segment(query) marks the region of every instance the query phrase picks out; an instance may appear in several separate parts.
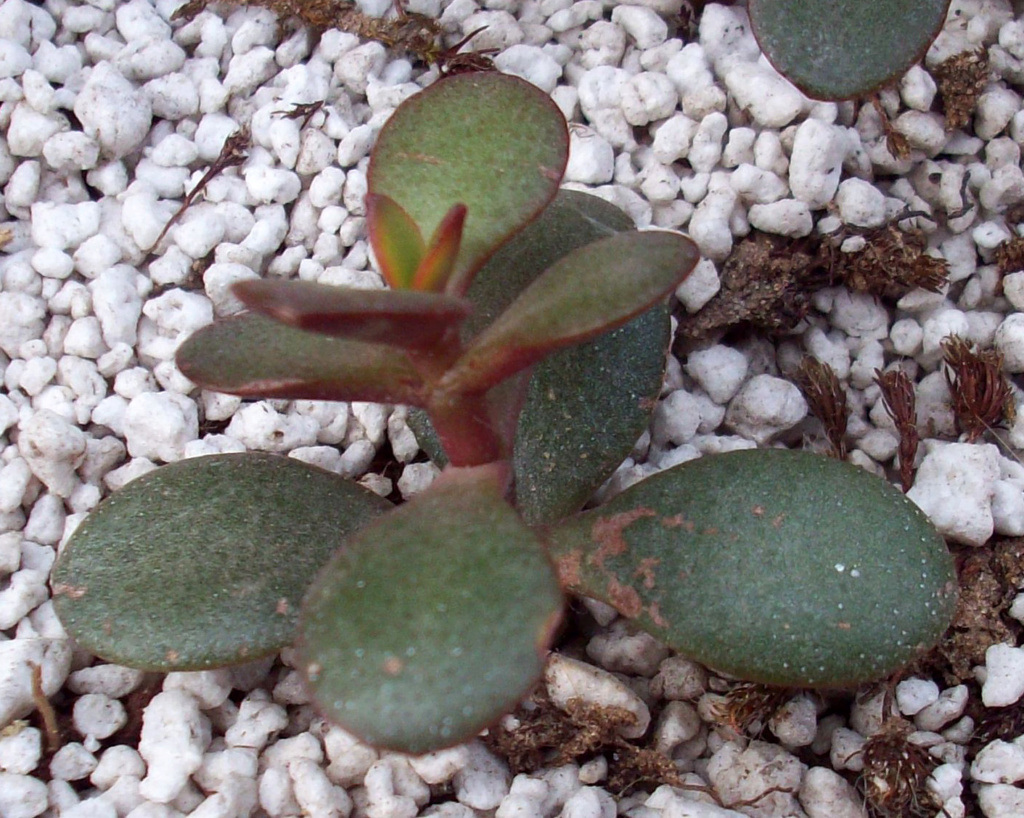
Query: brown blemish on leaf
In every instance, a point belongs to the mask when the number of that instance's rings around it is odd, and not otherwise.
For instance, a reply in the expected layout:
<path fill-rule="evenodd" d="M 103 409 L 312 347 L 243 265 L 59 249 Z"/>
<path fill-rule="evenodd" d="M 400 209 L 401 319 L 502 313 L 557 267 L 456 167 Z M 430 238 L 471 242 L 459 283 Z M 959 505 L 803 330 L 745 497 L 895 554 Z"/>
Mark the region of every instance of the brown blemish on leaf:
<path fill-rule="evenodd" d="M 176 662 L 180 657 L 179 652 L 174 650 L 168 650 L 165 654 L 165 661 L 172 663 Z"/>
<path fill-rule="evenodd" d="M 398 657 L 392 656 L 388 656 L 383 663 L 382 668 L 385 674 L 393 677 L 399 675 L 403 669 L 404 663 Z"/>
<path fill-rule="evenodd" d="M 837 623 L 837 628 L 844 630 L 850 630 L 852 626 L 850 622 L 841 622 Z"/>
<path fill-rule="evenodd" d="M 654 569 L 660 564 L 661 559 L 656 557 L 648 557 L 641 559 L 633 574 L 635 578 L 643 577 L 644 588 L 651 589 L 656 585 L 655 573 Z"/>
<path fill-rule="evenodd" d="M 689 532 L 695 531 L 695 524 L 691 521 L 686 519 L 682 513 L 668 517 L 662 518 L 661 523 L 664 527 L 670 529 L 679 527 L 683 527 Z"/>
<path fill-rule="evenodd" d="M 641 598 L 635 589 L 619 582 L 617 578 L 611 577 L 608 582 L 607 593 L 608 601 L 621 613 L 629 618 L 636 618 L 643 610 Z"/>
<path fill-rule="evenodd" d="M 659 627 L 664 628 L 668 628 L 671 624 L 660 615 L 660 605 L 656 602 L 652 602 L 647 608 L 648 615 L 653 623 Z"/>
<path fill-rule="evenodd" d="M 765 507 L 761 505 L 755 505 L 751 510 L 751 512 L 754 516 L 759 518 L 765 515 Z"/>
<path fill-rule="evenodd" d="M 564 588 L 574 588 L 579 587 L 580 581 L 582 556 L 580 551 L 577 549 L 558 557 L 555 564 L 559 585 Z"/>
<path fill-rule="evenodd" d="M 275 610 L 276 613 L 280 615 L 287 615 L 289 611 L 290 606 L 288 601 L 285 597 L 278 600 Z"/>
<path fill-rule="evenodd" d="M 771 522 L 772 527 L 776 529 L 780 529 L 786 515 L 782 513 L 773 518 Z"/>
<path fill-rule="evenodd" d="M 626 552 L 628 547 L 623 537 L 624 530 L 637 520 L 648 517 L 655 516 L 654 510 L 646 508 L 639 508 L 606 517 L 600 517 L 594 524 L 591 531 L 592 541 L 601 545 L 590 560 L 597 567 L 603 570 L 605 561 L 608 557 L 621 555 Z"/>
<path fill-rule="evenodd" d="M 560 182 L 563 175 L 561 172 L 547 166 L 539 165 L 539 171 L 542 176 L 553 181 Z"/>
<path fill-rule="evenodd" d="M 52 596 L 66 596 L 72 599 L 81 599 L 87 592 L 87 586 L 78 586 L 67 583 L 56 583 L 52 585 Z"/>

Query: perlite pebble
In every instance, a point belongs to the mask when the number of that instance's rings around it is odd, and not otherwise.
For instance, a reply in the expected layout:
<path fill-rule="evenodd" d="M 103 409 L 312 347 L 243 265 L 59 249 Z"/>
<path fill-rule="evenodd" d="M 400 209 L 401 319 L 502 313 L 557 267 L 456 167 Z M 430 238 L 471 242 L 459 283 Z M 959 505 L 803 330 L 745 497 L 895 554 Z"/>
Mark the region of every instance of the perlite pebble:
<path fill-rule="evenodd" d="M 985 676 L 982 688 L 982 701 L 988 707 L 1004 707 L 1016 703 L 1024 694 L 1024 649 L 1003 643 L 990 646 L 986 651 L 985 664 Z"/>

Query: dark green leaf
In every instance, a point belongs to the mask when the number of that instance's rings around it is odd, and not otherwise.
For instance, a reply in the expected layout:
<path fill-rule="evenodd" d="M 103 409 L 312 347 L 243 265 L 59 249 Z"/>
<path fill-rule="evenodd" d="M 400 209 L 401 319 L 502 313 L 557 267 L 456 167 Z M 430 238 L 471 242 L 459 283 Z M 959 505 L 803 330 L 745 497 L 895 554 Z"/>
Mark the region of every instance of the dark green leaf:
<path fill-rule="evenodd" d="M 950 0 L 751 0 L 748 7 L 754 33 L 762 49 L 777 70 L 812 98 L 840 100 L 865 95 L 898 78 L 921 58 L 942 27 Z"/>
<path fill-rule="evenodd" d="M 294 639 L 300 602 L 314 577 L 343 539 L 391 507 L 388 502 L 356 484 L 296 460 L 263 454 L 228 454 L 180 461 L 142 476 L 99 505 L 74 533 L 55 564 L 52 581 L 55 610 L 70 635 L 83 647 L 109 661 L 129 666 L 161 671 L 203 669 L 248 661 L 280 650 Z"/>
<path fill-rule="evenodd" d="M 459 74 L 443 78 L 403 103 L 383 127 L 372 155 L 368 176 L 369 193 L 387 195 L 411 216 L 424 236 L 432 234 L 452 205 L 465 204 L 467 213 L 458 260 L 447 292 L 462 294 L 473 273 L 501 243 L 535 217 L 557 192 L 568 154 L 568 137 L 564 117 L 548 96 L 526 81 L 496 72 Z"/>
<path fill-rule="evenodd" d="M 397 347 L 336 338 L 292 328 L 253 312 L 211 324 L 192 335 L 177 351 L 177 364 L 186 377 L 206 388 L 247 397 L 373 401 L 419 405 L 424 401 L 422 381 L 404 353 Z"/>
<path fill-rule="evenodd" d="M 496 482 L 487 478 L 497 470 L 493 467 L 446 471 L 430 489 L 353 537 L 319 576 L 304 605 L 300 646 L 301 660 L 317 704 L 327 716 L 372 745 L 410 753 L 422 753 L 467 740 L 512 707 L 540 677 L 553 629 L 561 609 L 561 596 L 551 566 L 537 538 L 506 503 Z"/>
<path fill-rule="evenodd" d="M 326 285 L 308 281 L 248 280 L 233 285 L 232 292 L 247 307 L 294 328 L 353 340 L 412 348 L 429 347 L 448 331 L 459 326 L 472 310 L 472 305 L 465 299 L 436 293 L 407 290 L 365 290 Z"/>
<path fill-rule="evenodd" d="M 744 679 L 783 686 L 846 687 L 888 676 L 935 643 L 949 624 L 956 602 L 957 577 L 944 542 L 917 507 L 883 480 L 855 466 L 813 454 L 783 450 L 753 450 L 703 457 L 648 478 L 605 504 L 552 527 L 548 541 L 566 588 L 607 601 L 674 649 L 713 668 Z"/>

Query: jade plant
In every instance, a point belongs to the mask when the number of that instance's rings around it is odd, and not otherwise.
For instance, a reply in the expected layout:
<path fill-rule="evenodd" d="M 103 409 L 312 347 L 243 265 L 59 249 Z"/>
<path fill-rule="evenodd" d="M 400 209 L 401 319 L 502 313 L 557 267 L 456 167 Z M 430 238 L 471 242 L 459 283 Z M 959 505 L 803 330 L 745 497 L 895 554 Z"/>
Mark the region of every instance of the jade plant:
<path fill-rule="evenodd" d="M 290 644 L 316 704 L 326 716 L 374 745 L 419 753 L 465 740 L 506 712 L 537 682 L 558 629 L 566 592 L 601 598 L 673 647 L 725 673 L 782 686 L 846 686 L 891 674 L 938 638 L 951 618 L 956 583 L 946 546 L 918 511 L 885 481 L 841 462 L 806 453 L 772 450 L 731 453 L 684 464 L 641 482 L 599 508 L 580 510 L 633 447 L 659 397 L 670 331 L 666 298 L 694 266 L 699 253 L 686 237 L 671 231 L 637 231 L 619 210 L 594 196 L 558 189 L 567 157 L 567 123 L 550 99 L 527 82 L 495 73 L 450 75 L 402 104 L 380 132 L 367 174 L 366 225 L 387 290 L 351 290 L 302 281 L 249 281 L 233 290 L 249 311 L 203 328 L 180 347 L 176 360 L 185 375 L 206 388 L 257 397 L 376 401 L 415 407 L 421 442 L 445 468 L 429 488 L 397 507 L 354 482 L 292 459 L 260 453 L 215 455 L 176 462 L 142 476 L 100 504 L 69 539 L 53 571 L 57 614 L 79 645 L 112 662 L 160 671 L 214 668 L 273 654 Z"/>
<path fill-rule="evenodd" d="M 818 99 L 839 100 L 863 96 L 897 79 L 922 57 L 941 29 L 951 0 L 765 0 L 750 0 L 748 7 L 752 29 L 761 48 L 777 70 L 809 96 Z"/>

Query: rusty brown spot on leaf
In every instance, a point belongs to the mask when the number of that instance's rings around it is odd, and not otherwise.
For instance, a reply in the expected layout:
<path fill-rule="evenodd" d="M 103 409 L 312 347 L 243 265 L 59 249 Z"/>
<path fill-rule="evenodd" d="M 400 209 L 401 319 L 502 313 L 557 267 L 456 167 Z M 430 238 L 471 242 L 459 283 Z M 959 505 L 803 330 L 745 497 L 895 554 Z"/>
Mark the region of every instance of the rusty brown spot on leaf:
<path fill-rule="evenodd" d="M 600 544 L 594 555 L 590 558 L 590 562 L 600 569 L 604 569 L 604 563 L 607 558 L 620 555 L 626 552 L 628 548 L 622 533 L 638 519 L 655 516 L 655 512 L 651 509 L 645 508 L 637 508 L 632 510 L 598 518 L 593 525 L 591 531 L 592 541 Z"/>
<path fill-rule="evenodd" d="M 630 586 L 620 583 L 616 577 L 610 577 L 608 583 L 606 591 L 609 603 L 625 616 L 629 618 L 636 618 L 642 613 L 643 609 L 642 601 L 637 591 Z"/>
<path fill-rule="evenodd" d="M 647 614 L 655 625 L 662 628 L 668 628 L 671 624 L 661 615 L 659 603 L 653 602 L 647 606 Z"/>
<path fill-rule="evenodd" d="M 575 588 L 579 586 L 581 579 L 581 569 L 582 557 L 581 552 L 577 549 L 561 555 L 557 558 L 555 566 L 560 586 L 564 588 Z"/>
<path fill-rule="evenodd" d="M 645 588 L 651 589 L 656 585 L 655 569 L 660 563 L 662 559 L 655 557 L 647 557 L 640 560 L 637 567 L 634 571 L 633 575 L 636 579 L 641 577 Z"/>
<path fill-rule="evenodd" d="M 383 663 L 382 668 L 385 674 L 393 677 L 398 675 L 402 672 L 404 665 L 401 659 L 392 655 L 386 658 Z"/>
<path fill-rule="evenodd" d="M 290 607 L 289 601 L 285 598 L 278 599 L 275 609 L 275 613 L 282 615 L 287 615 L 289 611 Z"/>
<path fill-rule="evenodd" d="M 74 585 L 67 583 L 54 583 L 52 586 L 52 592 L 53 596 L 66 596 L 72 599 L 79 599 L 86 595 L 87 591 L 87 586 Z"/>

